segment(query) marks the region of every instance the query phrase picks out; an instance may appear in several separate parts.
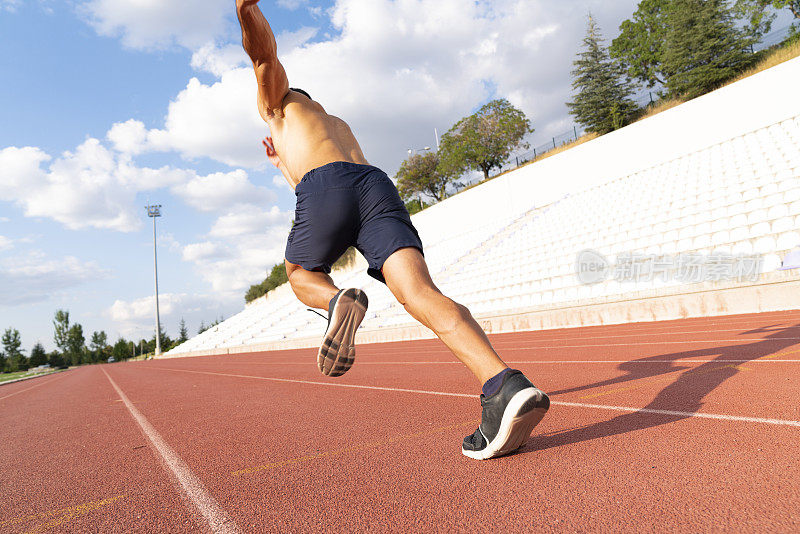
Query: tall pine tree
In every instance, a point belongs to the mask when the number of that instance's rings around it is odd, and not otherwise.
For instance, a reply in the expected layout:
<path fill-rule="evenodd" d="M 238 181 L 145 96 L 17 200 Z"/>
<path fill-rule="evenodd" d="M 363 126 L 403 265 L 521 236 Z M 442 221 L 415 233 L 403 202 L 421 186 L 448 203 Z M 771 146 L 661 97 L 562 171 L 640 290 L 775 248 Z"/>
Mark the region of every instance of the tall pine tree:
<path fill-rule="evenodd" d="M 46 352 L 44 348 L 41 344 L 37 342 L 33 347 L 30 354 L 29 363 L 31 367 L 36 367 L 47 363 L 47 356 Z"/>
<path fill-rule="evenodd" d="M 672 0 L 667 12 L 668 29 L 664 46 L 663 69 L 667 77 L 666 86 L 671 96 L 693 98 L 714 89 L 753 63 L 753 55 L 748 51 L 753 39 L 737 28 L 730 8 L 725 0 Z"/>
<path fill-rule="evenodd" d="M 583 41 L 583 50 L 574 62 L 572 87 L 575 92 L 574 101 L 566 104 L 575 120 L 589 132 L 606 133 L 624 126 L 638 107 L 630 98 L 633 91 L 630 81 L 626 78 L 622 67 L 609 56 L 608 50 L 604 47 L 601 32 L 593 17 L 589 14 L 587 33 Z"/>
<path fill-rule="evenodd" d="M 661 68 L 665 36 L 667 31 L 666 11 L 670 0 L 642 0 L 630 19 L 621 22 L 619 36 L 613 40 L 609 49 L 610 55 L 625 67 L 628 75 L 651 88 L 658 84 L 663 86 L 665 78 Z"/>
<path fill-rule="evenodd" d="M 188 330 L 186 326 L 185 319 L 181 318 L 179 329 L 179 337 L 177 340 L 177 344 L 183 343 L 188 340 Z"/>

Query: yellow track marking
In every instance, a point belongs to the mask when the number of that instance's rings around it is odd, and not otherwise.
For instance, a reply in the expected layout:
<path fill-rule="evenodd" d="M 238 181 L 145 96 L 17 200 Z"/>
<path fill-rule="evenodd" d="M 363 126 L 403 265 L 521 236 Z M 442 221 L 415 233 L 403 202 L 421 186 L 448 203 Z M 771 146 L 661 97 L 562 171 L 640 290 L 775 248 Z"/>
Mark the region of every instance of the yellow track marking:
<path fill-rule="evenodd" d="M 800 353 L 800 349 L 796 350 L 795 350 L 787 352 L 780 352 L 770 355 L 759 358 L 760 359 L 772 359 L 790 355 Z"/>
<path fill-rule="evenodd" d="M 313 460 L 322 458 L 326 458 L 348 453 L 362 451 L 376 448 L 394 443 L 408 440 L 424 436 L 431 435 L 469 425 L 475 425 L 479 423 L 476 419 L 466 422 L 440 427 L 425 431 L 391 438 L 386 440 L 376 441 L 354 446 L 336 450 L 323 452 L 270 463 L 255 467 L 247 468 L 232 472 L 231 475 L 236 476 L 244 475 L 285 466 L 294 465 Z"/>
<path fill-rule="evenodd" d="M 0 522 L 0 527 L 5 528 L 12 525 L 36 521 L 47 520 L 26 531 L 29 533 L 38 533 L 61 525 L 66 522 L 95 510 L 113 503 L 125 497 L 124 495 L 118 495 L 113 497 L 101 500 L 93 501 L 74 506 L 25 516 L 18 518 Z"/>

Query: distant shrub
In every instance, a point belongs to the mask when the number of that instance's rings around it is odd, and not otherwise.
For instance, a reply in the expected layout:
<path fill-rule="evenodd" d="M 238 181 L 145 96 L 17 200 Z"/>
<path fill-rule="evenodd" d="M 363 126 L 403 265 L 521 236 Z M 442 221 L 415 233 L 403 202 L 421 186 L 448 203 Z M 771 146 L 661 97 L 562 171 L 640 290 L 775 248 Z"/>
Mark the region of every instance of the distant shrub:
<path fill-rule="evenodd" d="M 274 266 L 266 279 L 259 284 L 254 285 L 250 287 L 245 296 L 246 302 L 250 302 L 265 295 L 272 290 L 288 281 L 284 263 L 281 263 Z"/>

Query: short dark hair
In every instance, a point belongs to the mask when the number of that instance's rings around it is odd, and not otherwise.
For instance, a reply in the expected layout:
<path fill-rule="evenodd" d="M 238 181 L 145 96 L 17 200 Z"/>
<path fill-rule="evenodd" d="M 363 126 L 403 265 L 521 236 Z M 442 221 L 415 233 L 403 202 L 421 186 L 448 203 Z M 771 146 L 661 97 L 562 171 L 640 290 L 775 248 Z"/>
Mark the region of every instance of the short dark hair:
<path fill-rule="evenodd" d="M 290 88 L 291 91 L 294 91 L 302 94 L 309 98 L 309 99 L 313 100 L 309 94 L 309 93 L 302 89 L 298 88 Z"/>

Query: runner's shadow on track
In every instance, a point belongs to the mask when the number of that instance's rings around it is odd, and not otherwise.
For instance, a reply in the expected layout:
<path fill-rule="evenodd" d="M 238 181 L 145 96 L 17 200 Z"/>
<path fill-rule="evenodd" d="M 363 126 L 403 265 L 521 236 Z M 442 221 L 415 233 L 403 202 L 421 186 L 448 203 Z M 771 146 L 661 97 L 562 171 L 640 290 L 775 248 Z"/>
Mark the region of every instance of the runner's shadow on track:
<path fill-rule="evenodd" d="M 559 394 L 640 379 L 685 370 L 657 394 L 642 410 L 660 410 L 691 413 L 697 412 L 703 405 L 703 398 L 727 380 L 739 373 L 741 365 L 779 352 L 798 344 L 798 339 L 785 339 L 798 336 L 800 324 L 788 327 L 778 328 L 765 327 L 740 334 L 769 333 L 766 337 L 753 343 L 695 350 L 656 356 L 633 361 L 644 362 L 651 360 L 674 360 L 686 358 L 702 358 L 710 360 L 696 367 L 680 367 L 668 364 L 655 370 L 642 370 L 635 368 L 644 364 L 630 362 L 620 365 L 628 374 L 622 377 L 553 393 Z M 671 414 L 657 414 L 638 411 L 617 416 L 610 419 L 583 427 L 532 437 L 525 446 L 515 454 L 522 454 L 612 436 L 659 426 L 687 418 L 691 415 Z M 725 360 L 743 360 L 731 364 Z"/>
<path fill-rule="evenodd" d="M 617 369 L 625 371 L 624 375 L 584 385 L 547 392 L 551 397 L 586 390 L 629 382 L 645 378 L 668 374 L 692 368 L 692 365 L 681 365 L 679 360 L 688 358 L 718 356 L 715 363 L 721 363 L 717 360 L 749 360 L 757 359 L 775 352 L 793 344 L 799 340 L 780 339 L 790 337 L 800 337 L 800 324 L 790 326 L 772 325 L 743 332 L 736 335 L 771 334 L 753 344 L 720 347 L 652 356 L 634 360 L 620 364 Z M 765 343 L 774 345 L 772 352 L 763 352 L 770 350 L 769 346 L 764 347 Z M 753 356 L 754 349 L 760 352 Z M 744 361 L 736 363 L 747 363 Z"/>

